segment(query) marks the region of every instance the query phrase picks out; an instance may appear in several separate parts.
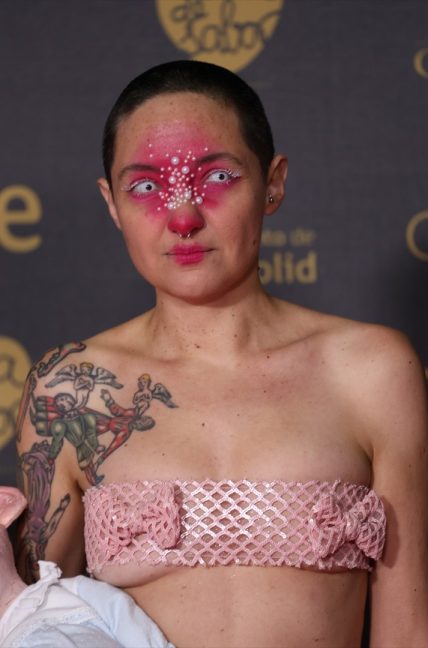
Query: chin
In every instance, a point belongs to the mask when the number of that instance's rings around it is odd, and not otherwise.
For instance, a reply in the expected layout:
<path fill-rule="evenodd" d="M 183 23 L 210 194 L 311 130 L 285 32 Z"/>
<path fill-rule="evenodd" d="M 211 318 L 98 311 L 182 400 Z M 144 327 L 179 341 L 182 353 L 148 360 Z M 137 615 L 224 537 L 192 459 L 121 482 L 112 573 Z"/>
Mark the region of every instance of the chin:
<path fill-rule="evenodd" d="M 196 306 L 221 304 L 225 305 L 226 302 L 233 302 L 249 287 L 245 280 L 227 283 L 225 278 L 221 279 L 216 276 L 216 281 L 210 284 L 199 281 L 193 281 L 186 284 L 184 282 L 179 285 L 177 281 L 174 285 L 163 286 L 159 286 L 158 291 L 176 299 L 183 301 L 184 303 L 191 304 Z"/>

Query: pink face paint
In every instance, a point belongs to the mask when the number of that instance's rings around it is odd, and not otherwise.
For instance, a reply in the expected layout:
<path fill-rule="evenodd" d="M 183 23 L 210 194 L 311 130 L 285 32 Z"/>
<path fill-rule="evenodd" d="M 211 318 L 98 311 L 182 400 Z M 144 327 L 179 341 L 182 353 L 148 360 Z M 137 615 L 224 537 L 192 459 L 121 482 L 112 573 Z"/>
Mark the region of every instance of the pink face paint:
<path fill-rule="evenodd" d="M 204 220 L 198 209 L 187 209 L 183 212 L 174 210 L 171 213 L 167 226 L 170 231 L 178 234 L 180 238 L 187 237 L 190 233 L 198 231 L 204 227 Z"/>
<path fill-rule="evenodd" d="M 223 191 L 241 177 L 240 171 L 228 168 L 228 155 L 224 154 L 225 160 L 220 153 L 217 160 L 215 155 L 208 155 L 208 147 L 195 146 L 184 151 L 180 148 L 164 153 L 159 157 L 155 155 L 153 145 L 149 144 L 138 156 L 144 163 L 137 163 L 131 167 L 142 167 L 130 180 L 129 184 L 121 188 L 137 200 L 150 201 L 151 208 L 159 212 L 178 210 L 183 204 L 189 204 L 197 207 L 215 201 Z"/>

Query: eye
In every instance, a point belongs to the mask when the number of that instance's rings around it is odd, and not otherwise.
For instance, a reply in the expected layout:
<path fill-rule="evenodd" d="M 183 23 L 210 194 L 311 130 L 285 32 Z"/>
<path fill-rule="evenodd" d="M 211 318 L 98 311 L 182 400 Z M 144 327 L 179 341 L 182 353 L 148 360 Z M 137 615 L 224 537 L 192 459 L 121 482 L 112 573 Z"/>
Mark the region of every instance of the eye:
<path fill-rule="evenodd" d="M 216 183 L 220 184 L 224 184 L 228 182 L 234 178 L 239 177 L 239 174 L 235 172 L 228 170 L 220 169 L 212 171 L 208 174 L 205 181 L 208 182 Z"/>
<path fill-rule="evenodd" d="M 142 179 L 144 180 L 139 180 L 133 183 L 128 187 L 125 190 L 135 195 L 141 196 L 142 195 L 147 195 L 153 193 L 158 189 L 158 185 L 152 180 L 146 179 Z"/>

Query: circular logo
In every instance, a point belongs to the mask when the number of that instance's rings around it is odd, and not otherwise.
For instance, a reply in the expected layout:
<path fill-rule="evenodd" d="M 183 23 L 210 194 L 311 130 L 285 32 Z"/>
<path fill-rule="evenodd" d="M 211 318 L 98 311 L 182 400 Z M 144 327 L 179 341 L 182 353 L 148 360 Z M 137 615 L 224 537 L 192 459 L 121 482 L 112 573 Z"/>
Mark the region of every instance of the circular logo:
<path fill-rule="evenodd" d="M 6 445 L 14 436 L 14 429 L 26 377 L 31 367 L 31 361 L 25 349 L 17 340 L 7 337 L 0 337 L 0 449 Z"/>
<path fill-rule="evenodd" d="M 168 36 L 177 48 L 187 53 L 190 58 L 220 65 L 234 71 L 240 70 L 258 56 L 273 33 L 279 21 L 283 0 L 155 0 L 160 23 Z"/>
<path fill-rule="evenodd" d="M 417 258 L 423 261 L 428 261 L 428 210 L 424 210 L 414 215 L 409 222 L 406 229 L 406 239 L 407 245 L 411 253 Z M 423 236 L 422 230 L 421 232 L 422 224 L 425 220 L 425 236 Z"/>
<path fill-rule="evenodd" d="M 424 78 L 428 78 L 428 47 L 425 47 L 416 52 L 413 63 L 414 63 L 414 67 L 417 73 Z"/>

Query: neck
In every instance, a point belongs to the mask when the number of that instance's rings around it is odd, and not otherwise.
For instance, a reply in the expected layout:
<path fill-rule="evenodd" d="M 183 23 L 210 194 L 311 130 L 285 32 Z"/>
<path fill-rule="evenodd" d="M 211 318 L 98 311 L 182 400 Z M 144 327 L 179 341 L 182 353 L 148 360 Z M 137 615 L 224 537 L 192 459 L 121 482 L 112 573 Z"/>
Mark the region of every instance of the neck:
<path fill-rule="evenodd" d="M 256 352 L 264 348 L 265 341 L 272 337 L 267 335 L 267 329 L 272 327 L 272 319 L 278 307 L 276 301 L 260 289 L 237 300 L 230 296 L 208 303 L 194 305 L 168 295 L 158 295 L 157 305 L 148 315 L 146 331 L 156 355 L 173 359 L 196 357 L 215 363 L 235 362 L 247 352 Z"/>

